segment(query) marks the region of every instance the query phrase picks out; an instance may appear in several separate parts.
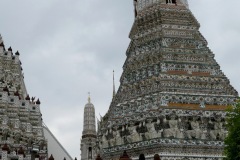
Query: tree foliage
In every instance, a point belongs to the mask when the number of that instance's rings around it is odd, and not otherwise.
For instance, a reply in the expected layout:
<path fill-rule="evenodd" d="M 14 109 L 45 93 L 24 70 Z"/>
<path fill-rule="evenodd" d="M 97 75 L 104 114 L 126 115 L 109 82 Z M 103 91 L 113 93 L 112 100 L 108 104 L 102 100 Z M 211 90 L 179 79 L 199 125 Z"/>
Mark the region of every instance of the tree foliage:
<path fill-rule="evenodd" d="M 226 139 L 225 140 L 225 155 L 227 156 L 226 160 L 240 160 L 240 99 L 239 99 L 236 104 L 228 109 L 227 114 L 227 123 L 228 135 Z"/>

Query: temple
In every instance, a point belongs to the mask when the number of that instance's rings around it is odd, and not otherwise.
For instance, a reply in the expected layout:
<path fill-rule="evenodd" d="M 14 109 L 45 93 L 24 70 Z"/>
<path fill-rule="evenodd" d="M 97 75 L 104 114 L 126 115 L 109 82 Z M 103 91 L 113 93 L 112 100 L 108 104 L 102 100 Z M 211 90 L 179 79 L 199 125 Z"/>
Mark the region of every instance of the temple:
<path fill-rule="evenodd" d="M 223 160 L 224 139 L 227 133 L 225 118 L 226 114 L 225 110 L 229 105 L 233 105 L 238 96 L 237 92 L 231 85 L 229 81 L 214 58 L 212 51 L 208 48 L 208 44 L 206 40 L 199 31 L 200 25 L 189 9 L 187 0 L 134 0 L 135 12 L 135 19 L 129 35 L 131 41 L 126 53 L 126 60 L 123 66 L 123 72 L 120 81 L 120 86 L 111 103 L 108 111 L 99 123 L 98 134 L 98 147 L 101 158 L 107 160 L 118 159 L 125 149 L 132 159 L 138 159 L 139 154 L 145 154 L 146 159 L 153 159 L 153 154 L 159 154 L 162 160 L 180 160 L 184 159 L 199 160 Z"/>
<path fill-rule="evenodd" d="M 6 49 L 2 38 L 0 34 L 0 160 L 43 160 L 48 159 L 52 153 L 57 159 L 73 160 L 67 152 L 43 122 L 42 118 L 42 114 L 40 110 L 40 100 L 34 97 L 30 97 L 28 93 L 24 82 L 24 78 L 21 65 L 21 62 L 19 58 L 20 54 L 17 50 L 14 55 L 12 47 L 9 47 L 6 51 Z"/>
<path fill-rule="evenodd" d="M 95 110 L 94 106 L 91 102 L 90 94 L 88 98 L 88 103 L 85 105 L 84 110 L 84 122 L 82 135 L 81 144 L 81 160 L 95 160 L 96 156 L 97 156 L 96 153 L 95 146 L 96 148 L 96 137 L 97 139 L 96 132 L 96 127 L 95 114 Z"/>

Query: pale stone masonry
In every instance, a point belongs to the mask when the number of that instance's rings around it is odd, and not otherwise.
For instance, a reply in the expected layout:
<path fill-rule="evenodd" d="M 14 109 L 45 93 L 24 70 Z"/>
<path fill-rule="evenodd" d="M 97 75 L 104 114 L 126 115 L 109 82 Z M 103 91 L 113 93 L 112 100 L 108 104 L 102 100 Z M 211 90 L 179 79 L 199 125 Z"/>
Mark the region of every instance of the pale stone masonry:
<path fill-rule="evenodd" d="M 42 116 L 40 109 L 40 103 L 39 99 L 32 98 L 28 95 L 27 90 L 24 83 L 24 77 L 22 71 L 21 63 L 19 59 L 19 54 L 18 50 L 14 55 L 11 46 L 6 51 L 4 43 L 0 35 L 0 147 L 0 156 L 2 160 L 16 159 L 23 160 L 42 159 L 47 158 L 47 143 L 43 135 Z"/>

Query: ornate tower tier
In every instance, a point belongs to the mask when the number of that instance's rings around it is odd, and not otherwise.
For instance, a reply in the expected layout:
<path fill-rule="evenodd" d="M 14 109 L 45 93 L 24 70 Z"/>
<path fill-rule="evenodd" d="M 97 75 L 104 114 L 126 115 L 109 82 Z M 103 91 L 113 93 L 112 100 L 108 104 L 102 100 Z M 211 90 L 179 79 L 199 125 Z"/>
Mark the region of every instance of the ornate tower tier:
<path fill-rule="evenodd" d="M 125 149 L 131 157 L 136 158 L 139 154 L 143 153 L 150 157 L 157 153 L 161 156 L 163 160 L 172 159 L 181 159 L 181 157 L 187 157 L 190 159 L 196 159 L 200 157 L 207 159 L 215 158 L 220 160 L 223 156 L 222 153 L 224 146 L 223 141 L 227 133 L 225 125 L 225 110 L 228 106 L 233 104 L 238 96 L 237 91 L 231 86 L 229 81 L 214 58 L 214 55 L 207 45 L 207 42 L 199 31 L 200 25 L 191 12 L 188 7 L 187 1 L 183 0 L 134 0 L 136 17 L 132 28 L 130 34 L 131 41 L 126 53 L 127 57 L 123 67 L 123 72 L 120 81 L 120 86 L 110 106 L 109 110 L 100 123 L 100 128 L 98 132 L 99 142 L 103 159 L 117 159 Z"/>
<path fill-rule="evenodd" d="M 155 5 L 161 4 L 176 5 L 183 5 L 187 7 L 188 7 L 188 3 L 187 0 L 134 0 L 134 4 L 136 8 L 137 11 L 139 12 L 148 8 Z"/>
<path fill-rule="evenodd" d="M 82 134 L 82 136 L 93 135 L 97 136 L 96 135 L 96 127 L 95 114 L 95 110 L 94 106 L 91 102 L 90 96 L 88 99 L 88 103 L 85 105 L 84 112 L 84 126 Z"/>
<path fill-rule="evenodd" d="M 85 106 L 84 111 L 84 125 L 82 134 L 81 147 L 81 160 L 88 160 L 95 159 L 96 157 L 95 147 L 96 143 L 96 127 L 95 114 L 95 110 L 94 106 L 91 102 L 90 96 L 89 95 L 88 102 Z"/>

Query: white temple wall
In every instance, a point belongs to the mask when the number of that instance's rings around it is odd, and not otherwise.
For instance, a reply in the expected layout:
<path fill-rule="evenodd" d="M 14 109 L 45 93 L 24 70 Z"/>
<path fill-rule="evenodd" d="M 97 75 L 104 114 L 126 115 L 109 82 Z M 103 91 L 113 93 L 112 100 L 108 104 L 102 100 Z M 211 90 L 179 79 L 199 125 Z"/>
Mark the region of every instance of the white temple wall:
<path fill-rule="evenodd" d="M 73 160 L 71 156 L 68 153 L 63 147 L 60 143 L 56 138 L 46 126 L 43 127 L 44 135 L 45 137 L 48 142 L 48 156 L 49 158 L 51 154 L 52 154 L 55 160 L 63 160 L 65 156 L 66 160 Z"/>

